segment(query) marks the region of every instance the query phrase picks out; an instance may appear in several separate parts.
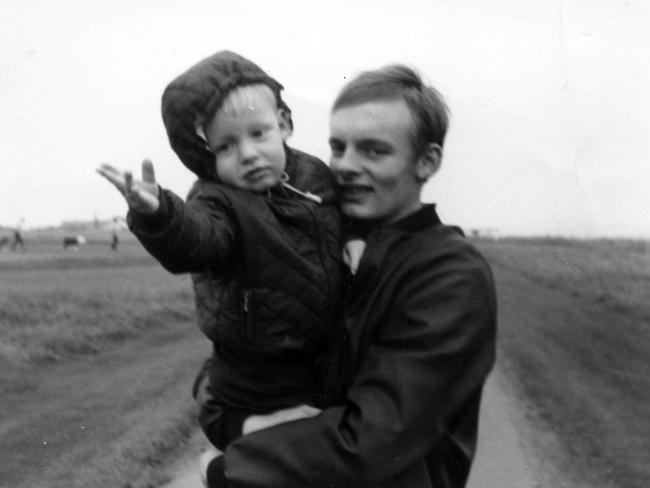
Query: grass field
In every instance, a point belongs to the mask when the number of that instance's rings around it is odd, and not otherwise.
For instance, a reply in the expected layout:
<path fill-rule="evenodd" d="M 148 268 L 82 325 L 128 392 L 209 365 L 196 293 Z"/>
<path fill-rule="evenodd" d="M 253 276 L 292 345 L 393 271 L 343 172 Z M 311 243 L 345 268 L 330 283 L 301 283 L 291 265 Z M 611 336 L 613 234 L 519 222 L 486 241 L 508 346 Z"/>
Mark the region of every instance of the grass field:
<path fill-rule="evenodd" d="M 479 245 L 493 265 L 498 284 L 500 313 L 499 336 L 499 363 L 519 389 L 532 421 L 540 426 L 540 432 L 553 432 L 561 442 L 558 447 L 542 454 L 566 477 L 584 481 L 589 486 L 642 488 L 650 485 L 650 321 L 650 243 L 634 241 L 512 240 L 482 241 Z"/>
<path fill-rule="evenodd" d="M 9 364 L 61 359 L 74 354 L 93 352 L 113 342 L 122 340 L 162 320 L 192 321 L 193 314 L 191 289 L 186 278 L 175 277 L 164 272 L 133 239 L 122 245 L 118 252 L 111 252 L 107 245 L 91 243 L 77 251 L 64 251 L 58 242 L 31 240 L 26 252 L 0 253 L 0 269 L 3 284 L 0 295 L 0 361 Z"/>
<path fill-rule="evenodd" d="M 160 268 L 130 236 L 124 235 L 118 252 L 110 252 L 108 237 L 98 234 L 76 253 L 61 249 L 61 235 L 51 231 L 26 236 L 27 252 L 0 252 L 0 405 L 0 457 L 0 487 L 58 486 L 157 487 L 164 477 L 162 468 L 193 428 L 189 386 L 195 370 L 209 349 L 193 322 L 193 301 L 188 276 L 174 277 Z M 530 441 L 537 447 L 541 470 L 555 471 L 562 482 L 547 486 L 644 488 L 650 484 L 650 301 L 650 243 L 623 241 L 524 240 L 475 241 L 493 265 L 499 297 L 498 365 L 512 384 L 538 436 Z M 43 439 L 56 450 L 43 451 Z"/>
<path fill-rule="evenodd" d="M 0 252 L 0 388 L 4 392 L 0 399 L 0 486 L 9 488 L 43 486 L 143 487 L 159 485 L 164 479 L 163 465 L 195 428 L 193 404 L 190 394 L 191 381 L 200 363 L 209 353 L 208 345 L 194 323 L 193 299 L 189 277 L 167 274 L 130 236 L 125 236 L 117 253 L 111 251 L 107 242 L 91 241 L 77 251 L 63 251 L 59 237 L 48 232 L 39 240 L 32 234 L 25 235 L 27 251 Z"/>

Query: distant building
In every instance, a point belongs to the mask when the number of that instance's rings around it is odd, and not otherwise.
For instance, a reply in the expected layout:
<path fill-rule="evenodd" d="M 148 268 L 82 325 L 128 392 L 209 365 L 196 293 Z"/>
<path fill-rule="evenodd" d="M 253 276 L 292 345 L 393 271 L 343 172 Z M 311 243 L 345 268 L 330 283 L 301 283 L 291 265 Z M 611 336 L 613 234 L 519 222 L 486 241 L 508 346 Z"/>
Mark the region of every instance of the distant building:
<path fill-rule="evenodd" d="M 91 221 L 63 221 L 60 228 L 66 231 L 78 232 L 90 230 L 94 227 L 94 223 Z"/>
<path fill-rule="evenodd" d="M 92 220 L 84 221 L 62 221 L 60 228 L 63 230 L 76 233 L 100 229 L 110 231 L 115 229 L 120 230 L 126 230 L 128 227 L 123 217 L 117 217 L 107 220 L 100 220 L 96 218 Z"/>
<path fill-rule="evenodd" d="M 499 233 L 498 229 L 494 228 L 474 228 L 469 230 L 469 235 L 474 238 L 478 238 L 497 239 L 499 238 Z"/>

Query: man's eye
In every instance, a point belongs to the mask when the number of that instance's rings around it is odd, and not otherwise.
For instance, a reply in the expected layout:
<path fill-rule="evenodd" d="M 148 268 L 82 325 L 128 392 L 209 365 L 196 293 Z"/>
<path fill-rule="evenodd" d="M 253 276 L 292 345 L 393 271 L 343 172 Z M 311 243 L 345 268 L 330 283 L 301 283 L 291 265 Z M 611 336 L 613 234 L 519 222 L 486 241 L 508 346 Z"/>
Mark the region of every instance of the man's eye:
<path fill-rule="evenodd" d="M 252 132 L 252 136 L 255 138 L 260 138 L 264 137 L 267 132 L 267 130 L 263 128 L 259 128 L 261 129 L 256 129 Z"/>
<path fill-rule="evenodd" d="M 365 149 L 365 152 L 368 157 L 375 158 L 384 156 L 390 153 L 389 152 L 386 148 L 376 147 L 369 147 Z"/>
<path fill-rule="evenodd" d="M 335 157 L 339 157 L 344 153 L 345 149 L 344 145 L 332 143 L 331 142 L 330 147 L 331 155 Z"/>

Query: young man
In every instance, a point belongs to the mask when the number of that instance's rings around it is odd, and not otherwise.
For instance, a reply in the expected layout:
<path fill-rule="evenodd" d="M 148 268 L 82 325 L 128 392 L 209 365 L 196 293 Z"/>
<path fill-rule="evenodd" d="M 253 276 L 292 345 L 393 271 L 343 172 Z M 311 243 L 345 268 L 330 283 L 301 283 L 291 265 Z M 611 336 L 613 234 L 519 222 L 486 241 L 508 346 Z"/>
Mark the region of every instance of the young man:
<path fill-rule="evenodd" d="M 342 212 L 367 226 L 366 246 L 345 304 L 345 321 L 350 335 L 351 377 L 344 404 L 326 409 L 316 417 L 283 424 L 242 437 L 230 445 L 225 455 L 225 473 L 232 488 L 365 487 L 377 486 L 455 488 L 465 485 L 475 448 L 481 391 L 495 357 L 496 297 L 489 265 L 457 229 L 441 223 L 433 205 L 422 204 L 420 196 L 423 185 L 439 168 L 448 120 L 447 109 L 440 95 L 409 68 L 397 65 L 362 74 L 345 86 L 333 106 L 330 131 L 331 165 L 340 187 Z"/>

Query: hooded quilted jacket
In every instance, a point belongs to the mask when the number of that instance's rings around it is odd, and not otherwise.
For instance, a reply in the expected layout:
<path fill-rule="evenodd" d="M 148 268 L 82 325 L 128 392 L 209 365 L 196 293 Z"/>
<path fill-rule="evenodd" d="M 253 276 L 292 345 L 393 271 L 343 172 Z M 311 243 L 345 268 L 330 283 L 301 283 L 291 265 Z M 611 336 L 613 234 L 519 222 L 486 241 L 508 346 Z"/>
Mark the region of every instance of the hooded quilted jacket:
<path fill-rule="evenodd" d="M 197 121 L 210 115 L 205 108 L 217 109 L 227 90 L 245 83 L 264 82 L 274 89 L 278 98 L 280 86 L 253 64 L 233 53 L 223 52 L 199 63 L 171 83 L 163 96 L 162 112 L 171 145 L 185 165 L 200 176 L 184 202 L 170 191 L 162 190 L 160 208 L 154 216 L 147 217 L 133 213 L 128 218 L 130 228 L 146 248 L 165 268 L 174 273 L 192 273 L 199 327 L 216 345 L 209 378 L 216 399 L 226 405 L 245 409 L 260 404 L 263 410 L 295 405 L 298 401 L 314 403 L 315 388 L 314 375 L 341 332 L 340 308 L 342 283 L 341 233 L 334 181 L 330 170 L 321 160 L 286 146 L 288 184 L 283 183 L 263 194 L 254 194 L 221 184 L 210 170 L 214 160 L 195 130 Z"/>
<path fill-rule="evenodd" d="M 235 53 L 228 51 L 221 51 L 196 64 L 169 83 L 162 96 L 162 116 L 171 147 L 187 167 L 201 178 L 216 179 L 213 168 L 214 156 L 207 148 L 205 142 L 197 132 L 197 125 L 205 122 L 216 113 L 228 93 L 235 88 L 252 84 L 262 83 L 270 87 L 276 97 L 278 106 L 286 111 L 290 118 L 291 111 L 281 98 L 282 85 L 267 74 L 253 62 Z"/>

